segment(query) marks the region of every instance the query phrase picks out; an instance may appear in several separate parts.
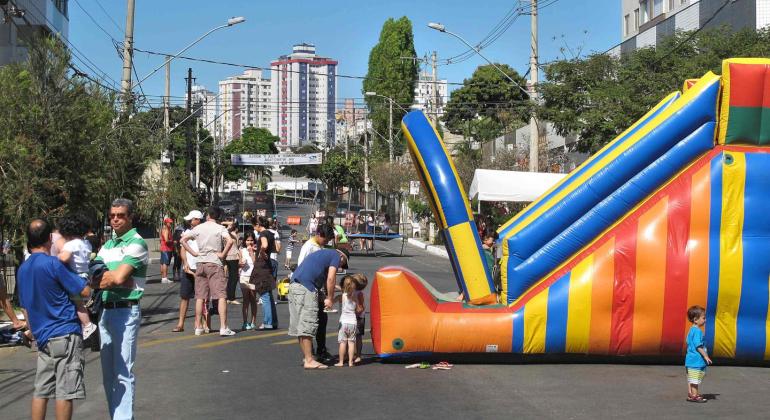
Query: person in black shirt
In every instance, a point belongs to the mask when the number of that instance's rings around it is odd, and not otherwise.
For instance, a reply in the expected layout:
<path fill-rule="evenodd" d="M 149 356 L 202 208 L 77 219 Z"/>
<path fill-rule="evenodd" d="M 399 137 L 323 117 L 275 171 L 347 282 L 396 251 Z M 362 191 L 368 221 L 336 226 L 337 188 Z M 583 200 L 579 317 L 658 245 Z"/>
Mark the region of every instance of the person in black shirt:
<path fill-rule="evenodd" d="M 274 297 L 272 291 L 275 287 L 275 280 L 270 259 L 270 254 L 276 252 L 275 239 L 272 233 L 268 230 L 269 224 L 267 218 L 260 216 L 255 221 L 255 230 L 259 234 L 257 246 L 258 251 L 251 276 L 251 283 L 255 285 L 255 290 L 261 301 L 263 310 L 263 323 L 257 329 L 261 330 L 278 328 L 278 322 Z"/>

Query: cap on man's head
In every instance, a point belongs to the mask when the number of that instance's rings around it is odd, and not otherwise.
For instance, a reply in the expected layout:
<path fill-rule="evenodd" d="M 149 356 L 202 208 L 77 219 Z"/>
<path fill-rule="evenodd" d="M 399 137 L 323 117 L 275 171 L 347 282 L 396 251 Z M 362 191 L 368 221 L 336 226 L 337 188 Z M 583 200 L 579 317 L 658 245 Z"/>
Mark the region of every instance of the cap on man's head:
<path fill-rule="evenodd" d="M 184 217 L 184 220 L 189 221 L 193 219 L 198 219 L 203 220 L 204 216 L 203 215 L 200 211 L 196 210 L 191 210 L 188 215 Z"/>
<path fill-rule="evenodd" d="M 344 264 L 341 264 L 341 268 L 343 268 L 347 269 L 349 264 L 350 254 L 348 250 L 343 248 L 338 248 L 337 251 L 341 253 L 345 256 L 345 260 Z"/>

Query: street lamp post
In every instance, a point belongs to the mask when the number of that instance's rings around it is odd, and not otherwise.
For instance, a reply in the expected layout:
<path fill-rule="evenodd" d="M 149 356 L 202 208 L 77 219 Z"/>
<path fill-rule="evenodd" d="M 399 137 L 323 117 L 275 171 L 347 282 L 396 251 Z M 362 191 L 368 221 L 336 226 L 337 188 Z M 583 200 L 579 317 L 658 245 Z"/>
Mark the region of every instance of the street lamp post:
<path fill-rule="evenodd" d="M 502 74 L 521 91 L 529 97 L 533 102 L 536 100 L 534 92 L 534 83 L 529 92 L 523 88 L 506 73 L 479 51 L 480 49 L 472 45 L 459 35 L 447 30 L 444 24 L 431 22 L 427 26 L 432 29 L 448 34 L 456 38 L 475 52 Z M 538 142 L 539 132 L 537 128 L 537 120 L 533 110 L 530 120 L 530 163 L 529 168 L 532 173 L 537 171 Z"/>
<path fill-rule="evenodd" d="M 246 21 L 246 20 L 243 16 L 229 18 L 227 23 L 211 29 L 175 54 L 169 57 L 159 66 L 154 69 L 148 74 L 131 87 L 132 89 L 141 85 L 146 80 L 168 63 L 182 54 L 196 44 L 212 33 L 218 30 L 236 25 Z"/>

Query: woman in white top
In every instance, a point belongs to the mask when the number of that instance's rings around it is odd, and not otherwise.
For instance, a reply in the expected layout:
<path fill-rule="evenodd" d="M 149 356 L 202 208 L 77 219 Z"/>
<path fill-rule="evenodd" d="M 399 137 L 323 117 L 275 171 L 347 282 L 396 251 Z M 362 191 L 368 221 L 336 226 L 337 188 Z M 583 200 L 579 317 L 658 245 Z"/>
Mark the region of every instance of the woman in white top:
<path fill-rule="evenodd" d="M 251 330 L 255 328 L 257 313 L 257 305 L 255 287 L 250 281 L 256 253 L 255 238 L 253 231 L 245 235 L 243 243 L 239 253 L 239 265 L 240 267 L 239 278 L 243 299 L 242 311 L 243 321 L 242 330 Z M 251 322 L 247 322 L 249 318 L 249 310 L 251 310 Z"/>

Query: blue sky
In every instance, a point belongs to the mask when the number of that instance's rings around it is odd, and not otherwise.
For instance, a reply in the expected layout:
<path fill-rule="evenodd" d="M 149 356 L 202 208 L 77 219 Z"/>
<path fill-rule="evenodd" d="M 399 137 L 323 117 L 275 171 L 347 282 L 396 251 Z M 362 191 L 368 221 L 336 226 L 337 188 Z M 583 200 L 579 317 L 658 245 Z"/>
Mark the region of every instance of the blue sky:
<path fill-rule="evenodd" d="M 414 26 L 415 48 L 419 56 L 436 50 L 440 60 L 463 52 L 468 49 L 453 37 L 427 28 L 428 21 L 440 22 L 472 43 L 479 42 L 514 6 L 516 1 L 490 0 L 465 1 L 389 0 L 284 1 L 278 2 L 238 0 L 207 1 L 199 0 L 136 0 L 135 31 L 135 48 L 168 53 L 176 52 L 210 29 L 223 23 L 231 16 L 245 16 L 245 23 L 215 32 L 187 52 L 189 56 L 236 63 L 268 67 L 271 60 L 290 52 L 293 44 L 303 42 L 315 43 L 318 54 L 339 60 L 338 74 L 366 75 L 369 51 L 376 44 L 382 24 L 389 17 L 409 16 Z M 620 41 L 620 0 L 559 0 L 539 12 L 540 62 L 575 54 L 582 49 L 582 55 L 607 49 Z M 126 0 L 70 0 L 70 41 L 79 51 L 75 62 L 80 69 L 92 75 L 102 72 L 119 83 L 122 63 L 108 34 L 122 41 L 126 10 Z M 482 52 L 492 60 L 509 64 L 523 74 L 528 69 L 529 51 L 529 16 L 522 16 L 494 43 Z M 198 83 L 216 91 L 218 80 L 243 72 L 240 68 L 175 59 L 172 63 L 171 84 L 173 102 L 180 102 L 184 92 L 184 79 L 188 67 L 192 67 Z M 486 63 L 477 55 L 463 62 L 439 67 L 439 78 L 458 83 L 470 76 L 477 66 Z M 140 78 L 162 63 L 162 57 L 135 52 L 135 65 Z M 339 79 L 338 98 L 361 98 L 361 84 L 359 80 Z M 163 95 L 163 73 L 162 69 L 142 84 L 146 95 Z M 98 28 L 81 5 L 104 30 Z M 82 56 L 93 62 L 84 65 Z M 553 0 L 540 0 L 541 5 Z M 158 97 L 151 97 L 156 104 Z"/>

